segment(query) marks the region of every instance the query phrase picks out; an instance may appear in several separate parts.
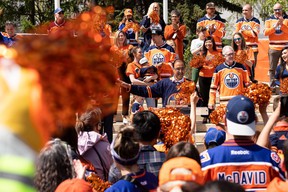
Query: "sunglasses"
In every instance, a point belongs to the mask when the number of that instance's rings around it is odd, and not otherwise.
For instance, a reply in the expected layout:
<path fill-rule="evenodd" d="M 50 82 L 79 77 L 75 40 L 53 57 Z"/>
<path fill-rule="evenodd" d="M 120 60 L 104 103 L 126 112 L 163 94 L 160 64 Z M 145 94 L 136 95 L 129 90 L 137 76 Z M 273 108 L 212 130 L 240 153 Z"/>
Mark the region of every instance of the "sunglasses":
<path fill-rule="evenodd" d="M 234 38 L 234 41 L 241 41 L 241 38 Z"/>
<path fill-rule="evenodd" d="M 281 9 L 274 9 L 275 12 L 279 12 L 283 10 Z"/>
<path fill-rule="evenodd" d="M 62 11 L 57 14 L 64 14 L 64 12 Z"/>

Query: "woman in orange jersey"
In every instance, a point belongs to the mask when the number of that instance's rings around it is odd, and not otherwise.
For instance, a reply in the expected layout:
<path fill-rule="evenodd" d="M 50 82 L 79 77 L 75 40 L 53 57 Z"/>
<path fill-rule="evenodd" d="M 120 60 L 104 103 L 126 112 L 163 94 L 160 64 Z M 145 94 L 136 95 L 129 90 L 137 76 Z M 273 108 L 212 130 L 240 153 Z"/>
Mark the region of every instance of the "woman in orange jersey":
<path fill-rule="evenodd" d="M 246 68 L 248 72 L 248 74 L 251 80 L 254 80 L 254 74 L 252 74 L 252 70 L 251 69 L 255 61 L 254 56 L 253 50 L 246 45 L 246 42 L 242 34 L 238 32 L 234 34 L 232 38 L 233 42 L 232 41 L 232 46 L 235 52 L 235 61 L 244 65 Z"/>
<path fill-rule="evenodd" d="M 214 37 L 209 36 L 205 38 L 203 46 L 203 55 L 205 58 L 205 62 L 201 68 L 200 67 L 199 78 L 199 83 L 200 91 L 203 101 L 202 107 L 208 107 L 209 96 L 209 92 L 213 73 L 216 67 L 215 62 L 216 57 L 221 57 L 220 53 L 217 50 L 215 42 L 213 38 Z M 207 123 L 208 119 L 208 116 L 204 116 L 203 121 L 203 123 Z"/>
<path fill-rule="evenodd" d="M 118 31 L 115 33 L 114 44 L 111 48 L 111 50 L 117 52 L 117 55 L 119 55 L 119 63 L 118 72 L 119 78 L 123 81 L 127 83 L 131 83 L 130 79 L 129 78 L 126 74 L 126 70 L 128 61 L 127 62 L 128 56 L 128 52 L 133 46 L 128 44 L 127 41 L 125 33 L 122 31 Z M 128 123 L 129 101 L 130 103 L 130 93 L 126 91 L 127 90 L 121 88 L 122 102 L 122 109 L 123 123 L 126 124 Z"/>
<path fill-rule="evenodd" d="M 136 72 L 138 71 L 143 67 L 139 62 L 140 60 L 143 56 L 142 51 L 140 47 L 133 47 L 131 51 L 131 59 L 133 59 L 133 62 L 129 63 L 126 70 L 126 74 L 130 79 L 131 83 L 135 85 L 151 85 L 151 83 L 150 82 L 155 80 L 158 78 L 157 74 L 154 76 L 147 77 L 144 81 L 138 80 L 140 73 Z M 155 107 L 155 99 L 153 98 L 145 98 L 146 102 L 148 107 Z"/>

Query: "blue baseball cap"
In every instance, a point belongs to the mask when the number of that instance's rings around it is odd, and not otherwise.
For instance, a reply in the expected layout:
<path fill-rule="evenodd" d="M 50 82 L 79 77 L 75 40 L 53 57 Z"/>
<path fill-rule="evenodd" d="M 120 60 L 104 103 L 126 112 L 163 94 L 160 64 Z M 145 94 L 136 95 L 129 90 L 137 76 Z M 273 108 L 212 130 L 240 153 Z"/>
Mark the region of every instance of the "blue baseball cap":
<path fill-rule="evenodd" d="M 226 139 L 226 135 L 225 131 L 217 129 L 218 128 L 210 127 L 207 131 L 204 137 L 204 141 L 207 146 L 212 143 L 216 143 L 217 145 L 218 146 L 222 144 L 223 144 Z"/>
<path fill-rule="evenodd" d="M 253 136 L 255 133 L 256 128 L 255 123 L 255 109 L 254 104 L 249 98 L 242 95 L 239 95 L 234 97 L 228 102 L 226 109 L 226 110 L 227 132 L 233 135 L 238 136 Z"/>
<path fill-rule="evenodd" d="M 55 8 L 54 14 L 56 14 L 60 12 L 64 12 L 64 9 L 63 11 L 60 7 L 56 9 Z"/>

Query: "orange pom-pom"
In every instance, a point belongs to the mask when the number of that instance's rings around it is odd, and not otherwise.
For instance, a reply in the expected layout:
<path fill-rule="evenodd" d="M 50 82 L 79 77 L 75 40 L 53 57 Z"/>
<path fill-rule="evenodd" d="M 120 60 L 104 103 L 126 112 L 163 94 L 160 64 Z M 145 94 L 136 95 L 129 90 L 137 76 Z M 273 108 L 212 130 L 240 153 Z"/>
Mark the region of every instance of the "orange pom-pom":
<path fill-rule="evenodd" d="M 40 81 L 43 90 L 43 99 L 47 105 L 47 107 L 53 116 L 53 120 L 63 127 L 75 125 L 75 113 L 84 111 L 92 98 L 96 99 L 100 106 L 106 106 L 101 109 L 104 114 L 108 114 L 112 112 L 117 104 L 118 86 L 116 85 L 117 75 L 116 69 L 111 65 L 110 38 L 106 42 L 104 38 L 94 38 L 101 36 L 93 27 L 98 24 L 96 16 L 101 13 L 101 7 L 96 7 L 93 13 L 83 13 L 74 21 L 69 22 L 69 26 L 65 26 L 65 30 L 58 33 L 46 36 L 28 37 L 23 38 L 17 42 L 15 49 L 17 53 L 14 58 L 16 63 L 22 67 L 35 69 L 39 73 Z"/>
<path fill-rule="evenodd" d="M 288 94 L 288 78 L 287 77 L 280 80 L 280 92 L 283 94 Z"/>
<path fill-rule="evenodd" d="M 112 6 L 109 6 L 105 8 L 106 12 L 109 14 L 113 14 L 115 10 L 116 9 Z"/>
<path fill-rule="evenodd" d="M 191 131 L 191 122 L 190 117 L 187 116 L 181 113 L 178 109 L 172 108 L 164 108 L 158 109 L 154 108 L 156 109 L 149 109 L 152 110 L 160 119 L 161 125 L 160 138 L 163 142 L 167 152 L 174 144 L 175 144 L 181 141 L 187 141 L 191 139 L 190 137 Z"/>
<path fill-rule="evenodd" d="M 93 173 L 92 173 L 86 178 L 89 183 L 90 183 L 92 188 L 96 191 L 99 192 L 103 192 L 112 185 L 111 184 L 111 183 L 106 181 L 106 182 L 101 179 L 100 177 Z"/>
<path fill-rule="evenodd" d="M 226 109 L 226 105 L 219 105 L 221 106 L 217 106 L 213 112 L 211 113 L 209 117 L 211 122 L 216 125 L 221 124 L 219 123 L 224 123 L 224 119 L 223 118 L 225 114 Z"/>
<path fill-rule="evenodd" d="M 195 55 L 197 56 L 193 56 L 192 60 L 190 61 L 189 65 L 194 68 L 198 68 L 202 67 L 205 63 L 205 57 L 200 55 Z"/>
<path fill-rule="evenodd" d="M 244 89 L 243 94 L 253 101 L 254 104 L 262 105 L 268 103 L 271 97 L 272 92 L 270 88 L 267 84 L 259 83 L 255 84 L 252 84 L 246 88 Z"/>
<path fill-rule="evenodd" d="M 160 21 L 160 17 L 157 12 L 153 11 L 152 12 L 149 16 L 151 19 L 153 24 L 154 23 L 159 23 Z"/>
<path fill-rule="evenodd" d="M 236 62 L 243 64 L 246 64 L 244 63 L 248 60 L 248 56 L 245 50 L 239 50 L 240 52 L 240 54 L 236 54 L 235 59 Z"/>
<path fill-rule="evenodd" d="M 186 81 L 177 86 L 177 90 L 179 90 L 179 92 L 175 94 L 175 98 L 177 106 L 178 105 L 186 105 L 190 104 L 190 97 L 191 95 L 195 90 L 196 89 L 195 82 L 191 81 Z"/>
<path fill-rule="evenodd" d="M 223 63 L 225 60 L 222 56 L 218 55 L 215 55 L 211 61 L 211 65 L 215 68 L 219 65 Z"/>

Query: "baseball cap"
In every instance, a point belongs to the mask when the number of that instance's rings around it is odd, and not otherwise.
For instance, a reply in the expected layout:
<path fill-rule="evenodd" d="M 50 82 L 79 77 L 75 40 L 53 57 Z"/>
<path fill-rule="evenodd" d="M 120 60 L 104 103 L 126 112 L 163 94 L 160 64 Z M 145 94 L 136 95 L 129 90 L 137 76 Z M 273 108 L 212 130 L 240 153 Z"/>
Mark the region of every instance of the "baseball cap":
<path fill-rule="evenodd" d="M 151 34 L 154 35 L 162 35 L 162 30 L 159 28 L 152 28 L 151 30 Z"/>
<path fill-rule="evenodd" d="M 92 192 L 93 190 L 89 183 L 82 179 L 78 179 L 74 178 L 76 179 L 68 179 L 64 181 L 56 188 L 55 192 Z"/>
<path fill-rule="evenodd" d="M 204 138 L 204 141 L 207 146 L 211 143 L 216 143 L 218 146 L 225 142 L 226 137 L 226 133 L 222 130 L 217 129 L 217 128 L 212 127 L 208 129 Z"/>
<path fill-rule="evenodd" d="M 242 95 L 239 95 L 234 97 L 228 102 L 226 109 L 226 110 L 227 132 L 233 135 L 240 136 L 253 136 L 255 133 L 255 108 L 253 103 L 249 98 Z"/>
<path fill-rule="evenodd" d="M 210 2 L 206 4 L 206 9 L 209 8 L 215 8 L 215 4 L 212 2 Z"/>
<path fill-rule="evenodd" d="M 168 182 L 173 181 L 186 181 L 195 182 L 199 184 L 203 184 L 203 173 L 201 169 L 201 167 L 198 162 L 193 159 L 186 157 L 176 157 L 174 158 L 167 160 L 169 161 L 164 162 L 159 172 L 159 184 L 160 186 Z M 183 171 L 185 168 L 188 172 Z M 179 171 L 176 170 L 178 169 Z"/>
<path fill-rule="evenodd" d="M 55 9 L 54 14 L 56 14 L 60 12 L 64 12 L 64 10 L 60 8 L 56 8 L 58 9 Z"/>
<path fill-rule="evenodd" d="M 144 58 L 140 59 L 139 63 L 142 65 L 148 62 L 148 59 L 146 57 L 142 57 Z"/>
<path fill-rule="evenodd" d="M 133 15 L 133 11 L 131 9 L 127 9 L 124 11 L 124 15 L 127 16 L 129 15 Z"/>

